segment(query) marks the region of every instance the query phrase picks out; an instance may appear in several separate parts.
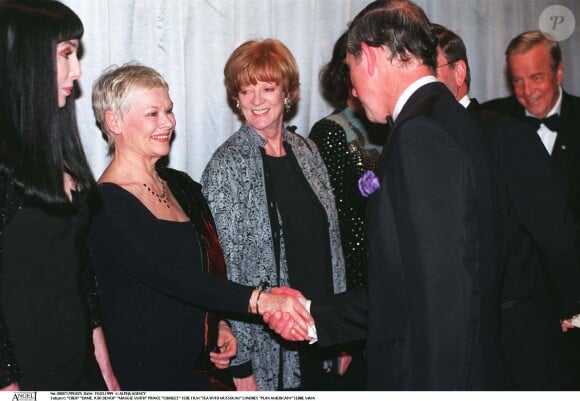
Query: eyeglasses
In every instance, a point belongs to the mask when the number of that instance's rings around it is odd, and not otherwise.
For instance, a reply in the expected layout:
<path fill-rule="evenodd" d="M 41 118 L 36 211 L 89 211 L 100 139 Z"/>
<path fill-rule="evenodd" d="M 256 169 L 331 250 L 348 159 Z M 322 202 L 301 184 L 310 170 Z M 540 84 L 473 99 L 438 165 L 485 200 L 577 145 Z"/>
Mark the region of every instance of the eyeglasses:
<path fill-rule="evenodd" d="M 451 65 L 455 63 L 460 60 L 452 60 L 454 61 L 450 61 L 444 64 L 438 65 L 437 64 L 436 68 L 440 68 L 446 66 Z"/>

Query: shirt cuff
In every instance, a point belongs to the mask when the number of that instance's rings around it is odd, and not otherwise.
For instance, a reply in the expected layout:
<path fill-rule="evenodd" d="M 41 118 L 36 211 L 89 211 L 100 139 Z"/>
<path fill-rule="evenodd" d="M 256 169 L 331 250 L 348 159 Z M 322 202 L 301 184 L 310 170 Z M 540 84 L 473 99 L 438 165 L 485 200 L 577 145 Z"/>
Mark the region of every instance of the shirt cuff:
<path fill-rule="evenodd" d="M 580 328 L 580 314 L 577 314 L 571 318 L 571 323 L 578 328 Z"/>
<path fill-rule="evenodd" d="M 314 323 L 308 326 L 308 335 L 311 339 L 309 340 L 309 344 L 313 344 L 317 342 L 318 341 L 317 332 L 316 328 Z M 311 300 L 307 300 L 305 306 L 305 307 L 310 314 L 311 303 L 313 302 Z"/>

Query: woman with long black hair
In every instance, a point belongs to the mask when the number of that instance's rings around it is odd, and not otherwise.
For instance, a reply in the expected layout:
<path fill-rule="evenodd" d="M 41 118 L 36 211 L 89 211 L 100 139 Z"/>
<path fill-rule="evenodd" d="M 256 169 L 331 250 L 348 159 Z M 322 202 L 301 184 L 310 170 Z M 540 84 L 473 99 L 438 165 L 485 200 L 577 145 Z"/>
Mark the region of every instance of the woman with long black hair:
<path fill-rule="evenodd" d="M 101 327 L 94 274 L 89 264 L 87 239 L 91 210 L 90 195 L 94 180 L 81 145 L 74 110 L 74 83 L 82 73 L 77 55 L 84 28 L 78 16 L 62 3 L 49 0 L 9 0 L 0 2 L 0 388 L 7 390 L 48 390 L 57 389 L 76 390 L 119 389 L 111 369 Z"/>

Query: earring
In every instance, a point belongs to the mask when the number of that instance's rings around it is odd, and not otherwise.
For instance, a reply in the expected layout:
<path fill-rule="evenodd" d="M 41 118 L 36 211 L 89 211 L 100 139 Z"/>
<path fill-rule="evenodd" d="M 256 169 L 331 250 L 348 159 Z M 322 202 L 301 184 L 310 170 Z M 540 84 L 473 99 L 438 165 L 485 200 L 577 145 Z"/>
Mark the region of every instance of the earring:
<path fill-rule="evenodd" d="M 240 110 L 241 106 L 240 108 L 240 101 L 238 100 L 236 100 L 236 109 L 239 110 Z"/>
<path fill-rule="evenodd" d="M 291 110 L 292 104 L 292 102 L 289 97 L 285 97 L 283 102 L 284 104 L 285 109 L 288 114 Z"/>

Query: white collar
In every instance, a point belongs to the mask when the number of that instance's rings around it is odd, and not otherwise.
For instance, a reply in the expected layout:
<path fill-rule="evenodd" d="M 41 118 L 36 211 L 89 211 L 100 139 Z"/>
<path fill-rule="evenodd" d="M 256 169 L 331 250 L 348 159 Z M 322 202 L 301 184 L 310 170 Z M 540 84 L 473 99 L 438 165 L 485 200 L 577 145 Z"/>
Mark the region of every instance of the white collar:
<path fill-rule="evenodd" d="M 459 100 L 459 102 L 463 107 L 467 109 L 471 102 L 471 100 L 468 95 L 467 93 L 464 97 Z"/>
<path fill-rule="evenodd" d="M 420 78 L 415 81 L 408 86 L 402 93 L 398 99 L 395 106 L 392 117 L 395 121 L 401 111 L 408 100 L 419 88 L 430 83 L 435 82 L 439 82 L 434 75 L 428 75 Z"/>

